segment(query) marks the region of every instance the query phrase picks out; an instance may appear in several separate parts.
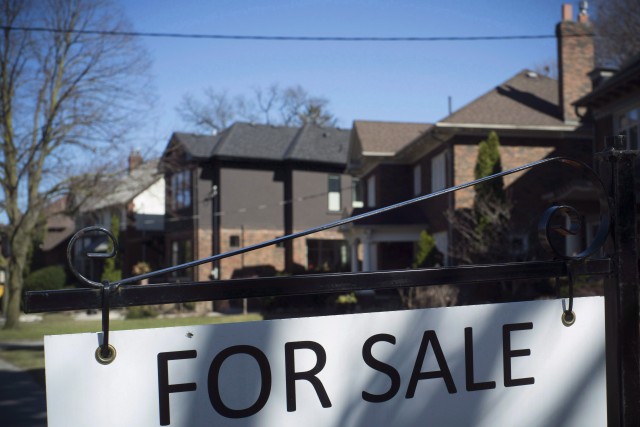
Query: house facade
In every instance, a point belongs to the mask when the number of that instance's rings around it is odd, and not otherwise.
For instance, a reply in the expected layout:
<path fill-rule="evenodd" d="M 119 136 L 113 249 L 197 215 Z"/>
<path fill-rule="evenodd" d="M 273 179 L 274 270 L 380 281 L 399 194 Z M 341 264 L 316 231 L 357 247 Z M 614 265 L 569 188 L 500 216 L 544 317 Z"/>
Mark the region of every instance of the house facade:
<path fill-rule="evenodd" d="M 308 124 L 300 128 L 242 123 L 236 123 L 217 135 L 173 134 L 162 157 L 162 165 L 167 181 L 166 224 L 167 256 L 173 265 L 253 245 L 338 220 L 358 196 L 353 189 L 351 176 L 345 173 L 349 131 Z M 232 277 L 274 275 L 278 272 L 292 274 L 309 271 L 347 271 L 350 261 L 347 245 L 340 230 L 331 229 L 309 236 L 204 265 L 176 276 L 172 280 L 194 280 L 228 279 Z"/>
<path fill-rule="evenodd" d="M 594 67 L 593 31 L 586 15 L 581 13 L 574 21 L 571 5 L 563 5 L 561 22 L 557 26 L 559 69 L 559 79 L 555 80 L 530 70 L 523 70 L 460 109 L 425 129 L 420 134 L 397 149 L 392 156 L 357 175 L 365 184 L 364 196 L 369 209 L 381 207 L 472 181 L 479 143 L 495 131 L 500 138 L 502 167 L 505 170 L 546 158 L 562 156 L 590 163 L 594 149 L 591 124 L 581 120 L 572 104 L 590 90 L 591 85 L 588 74 Z M 415 246 L 422 229 L 432 234 L 447 264 L 456 263 L 451 248 L 456 233 L 447 217 L 448 212 L 472 207 L 475 191 L 471 188 L 419 203 L 379 218 L 360 221 L 352 226 L 353 246 L 365 243 L 364 249 L 352 249 L 363 255 L 362 265 L 364 270 L 373 270 L 410 267 L 415 255 Z M 582 178 L 572 171 L 554 170 L 552 174 L 538 170 L 505 177 L 505 186 L 512 204 L 513 232 L 508 242 L 504 242 L 513 258 L 499 261 L 515 261 L 527 256 L 534 246 L 532 230 L 545 209 L 554 202 L 565 202 L 586 212 L 585 223 L 598 222 L 597 204 Z M 589 239 L 589 232 L 566 240 L 565 248 L 568 253 L 577 252 Z M 349 163 L 358 164 L 362 156 L 352 152 Z"/>

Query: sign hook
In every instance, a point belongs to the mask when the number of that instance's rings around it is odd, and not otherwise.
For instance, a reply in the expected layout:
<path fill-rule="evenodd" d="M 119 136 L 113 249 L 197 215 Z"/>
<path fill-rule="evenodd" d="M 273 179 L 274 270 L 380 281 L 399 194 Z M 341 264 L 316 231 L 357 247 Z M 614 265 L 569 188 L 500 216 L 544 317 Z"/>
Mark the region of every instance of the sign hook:
<path fill-rule="evenodd" d="M 115 286 L 106 281 L 103 284 L 101 298 L 102 296 L 102 327 L 103 331 L 102 340 L 102 344 L 96 349 L 95 356 L 97 361 L 101 364 L 106 365 L 112 363 L 116 356 L 116 351 L 113 345 L 109 344 L 109 320 L 110 300 L 110 296 Z"/>
<path fill-rule="evenodd" d="M 573 263 L 567 263 L 568 288 L 569 298 L 568 306 L 563 311 L 561 318 L 562 322 L 564 326 L 568 327 L 572 326 L 575 322 L 576 318 L 576 314 L 573 310 L 573 295 L 574 297 L 573 286 L 574 279 L 573 270 Z M 564 299 L 563 301 L 563 307 L 564 305 Z"/>

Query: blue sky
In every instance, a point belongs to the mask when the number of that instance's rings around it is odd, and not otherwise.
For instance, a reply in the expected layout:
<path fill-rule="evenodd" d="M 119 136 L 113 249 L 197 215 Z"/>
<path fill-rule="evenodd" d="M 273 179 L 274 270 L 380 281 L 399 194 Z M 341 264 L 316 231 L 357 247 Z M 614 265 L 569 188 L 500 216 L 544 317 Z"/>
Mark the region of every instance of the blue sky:
<path fill-rule="evenodd" d="M 162 151 L 172 131 L 188 129 L 174 110 L 185 93 L 199 94 L 207 86 L 233 94 L 249 94 L 253 87 L 265 87 L 273 83 L 285 86 L 300 84 L 311 94 L 327 98 L 340 127 L 349 128 L 354 119 L 420 122 L 435 122 L 448 114 L 448 96 L 452 97 L 454 111 L 523 69 L 556 61 L 556 39 L 495 41 L 406 42 L 342 42 L 248 41 L 151 38 L 143 38 L 139 41 L 147 48 L 153 62 L 152 71 L 158 100 L 153 119 L 139 130 L 139 145 Z M 242 35 L 330 36 L 474 36 L 553 35 L 561 14 L 561 3 L 570 2 L 577 11 L 577 1 L 543 0 L 483 0 L 477 1 L 383 0 L 188 0 L 117 0 L 136 31 Z"/>

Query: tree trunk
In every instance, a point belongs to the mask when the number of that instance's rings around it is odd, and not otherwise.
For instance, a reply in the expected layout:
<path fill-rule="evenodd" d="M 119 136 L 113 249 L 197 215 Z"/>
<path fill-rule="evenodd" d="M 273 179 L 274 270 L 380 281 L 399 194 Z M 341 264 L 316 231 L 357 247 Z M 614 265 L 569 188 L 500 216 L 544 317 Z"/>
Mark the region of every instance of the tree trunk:
<path fill-rule="evenodd" d="M 32 243 L 30 236 L 22 231 L 14 235 L 12 242 L 12 255 L 7 259 L 8 271 L 8 298 L 5 324 L 3 329 L 12 329 L 18 327 L 21 310 L 21 299 L 24 281 L 23 277 L 30 247 Z M 26 217 L 23 222 L 28 223 L 32 218 Z"/>
<path fill-rule="evenodd" d="M 19 319 L 21 312 L 21 296 L 23 284 L 23 270 L 20 265 L 25 263 L 21 261 L 15 256 L 8 259 L 8 284 L 7 295 L 5 295 L 8 299 L 6 309 L 6 321 L 3 329 L 11 329 L 16 328 L 19 323 Z"/>

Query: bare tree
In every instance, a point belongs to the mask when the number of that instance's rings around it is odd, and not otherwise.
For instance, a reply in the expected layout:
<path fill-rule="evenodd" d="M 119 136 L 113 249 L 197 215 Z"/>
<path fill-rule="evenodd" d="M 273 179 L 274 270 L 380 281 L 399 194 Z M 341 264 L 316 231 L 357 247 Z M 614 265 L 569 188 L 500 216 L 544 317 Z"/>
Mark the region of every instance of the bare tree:
<path fill-rule="evenodd" d="M 253 88 L 252 99 L 241 95 L 230 96 L 226 91 L 218 91 L 210 87 L 204 91 L 204 100 L 200 100 L 189 94 L 185 95 L 177 109 L 183 120 L 194 127 L 196 131 L 217 133 L 236 121 L 241 120 L 275 125 L 300 126 L 309 123 L 325 126 L 333 126 L 337 121 L 328 108 L 329 101 L 324 98 L 312 96 L 303 88 L 299 85 L 281 88 L 276 83 L 264 88 Z"/>
<path fill-rule="evenodd" d="M 272 84 L 265 89 L 258 87 L 253 90 L 256 101 L 256 106 L 263 118 L 261 121 L 266 124 L 272 124 L 273 122 L 272 116 L 278 104 L 282 102 L 282 94 L 278 84 Z"/>
<path fill-rule="evenodd" d="M 14 328 L 18 323 L 24 269 L 40 216 L 47 202 L 68 190 L 71 173 L 80 162 L 90 162 L 92 153 L 101 157 L 115 143 L 121 143 L 137 107 L 135 103 L 147 82 L 148 62 L 143 50 L 128 37 L 113 33 L 130 30 L 116 6 L 108 0 L 1 0 L 0 23 L 2 30 L 0 45 L 0 134 L 2 141 L 0 152 L 0 183 L 4 197 L 4 207 L 8 221 L 6 230 L 12 251 L 7 263 L 9 272 L 8 303 L 5 328 Z M 24 28 L 41 28 L 36 32 Z"/>
<path fill-rule="evenodd" d="M 324 98 L 311 96 L 301 85 L 297 85 L 286 88 L 282 92 L 280 105 L 281 119 L 282 123 L 289 126 L 300 126 L 309 123 L 313 123 L 322 126 L 330 126 L 334 125 L 336 121 L 332 114 L 328 110 L 329 101 Z"/>
<path fill-rule="evenodd" d="M 212 88 L 209 88 L 204 91 L 204 101 L 200 101 L 190 94 L 183 95 L 181 106 L 177 109 L 183 120 L 193 125 L 200 130 L 205 130 L 216 133 L 221 131 L 227 127 L 241 115 L 244 102 L 243 97 L 230 97 L 226 91 L 216 91 Z"/>
<path fill-rule="evenodd" d="M 599 64 L 607 66 L 620 66 L 640 53 L 640 2 L 636 0 L 598 0 L 596 8 L 596 13 L 593 19 L 596 33 L 596 55 Z"/>

